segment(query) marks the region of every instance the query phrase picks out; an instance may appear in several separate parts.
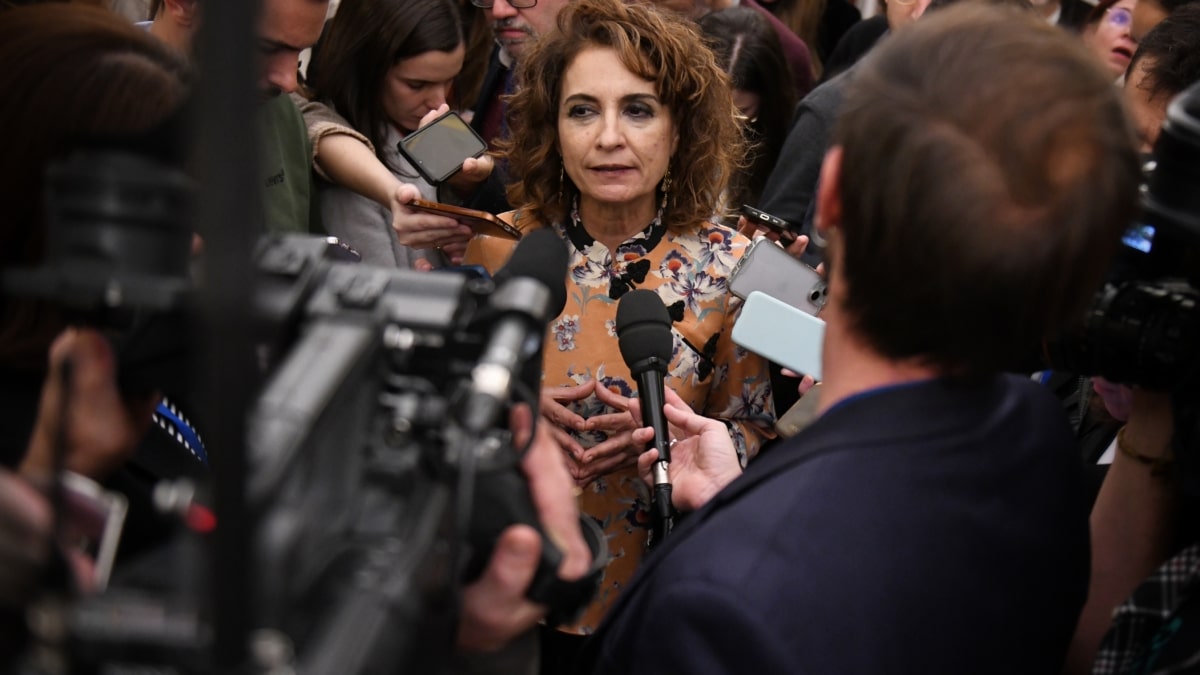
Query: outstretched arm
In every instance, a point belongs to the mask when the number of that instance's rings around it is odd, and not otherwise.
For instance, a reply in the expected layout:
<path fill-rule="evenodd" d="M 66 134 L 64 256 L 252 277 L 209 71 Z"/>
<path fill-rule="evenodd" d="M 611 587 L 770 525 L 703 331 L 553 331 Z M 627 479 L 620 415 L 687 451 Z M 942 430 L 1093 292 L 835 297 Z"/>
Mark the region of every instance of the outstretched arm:
<path fill-rule="evenodd" d="M 1153 458 L 1170 458 L 1173 419 L 1169 394 L 1135 389 L 1129 420 L 1118 436 L 1119 449 L 1101 487 L 1090 517 L 1092 565 L 1088 596 L 1069 650 L 1065 673 L 1091 673 L 1093 660 L 1111 621 L 1113 610 L 1129 597 L 1138 585 L 1166 560 L 1171 542 L 1178 485 L 1172 472 L 1155 469 Z"/>

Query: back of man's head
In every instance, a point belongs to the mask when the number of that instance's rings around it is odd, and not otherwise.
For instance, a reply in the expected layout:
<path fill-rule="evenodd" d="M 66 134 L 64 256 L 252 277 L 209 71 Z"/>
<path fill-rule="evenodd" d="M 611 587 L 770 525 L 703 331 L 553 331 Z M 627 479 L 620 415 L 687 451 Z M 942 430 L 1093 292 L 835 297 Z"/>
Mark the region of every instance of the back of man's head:
<path fill-rule="evenodd" d="M 970 374 L 1001 370 L 1048 333 L 1076 319 L 1100 281 L 1121 234 L 1135 214 L 1139 169 L 1133 134 L 1111 81 L 1077 40 L 1026 11 L 969 3 L 942 10 L 888 40 L 861 64 L 847 92 L 834 140 L 843 150 L 840 178 L 842 215 L 836 243 L 846 287 L 842 305 L 856 334 L 885 358 L 923 362 L 947 373 Z"/>

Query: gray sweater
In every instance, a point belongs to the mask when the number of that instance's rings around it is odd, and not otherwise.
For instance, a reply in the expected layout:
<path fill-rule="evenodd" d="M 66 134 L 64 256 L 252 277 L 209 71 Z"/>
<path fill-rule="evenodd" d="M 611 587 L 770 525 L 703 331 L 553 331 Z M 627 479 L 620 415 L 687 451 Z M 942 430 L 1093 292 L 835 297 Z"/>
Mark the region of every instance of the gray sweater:
<path fill-rule="evenodd" d="M 401 244 L 391 226 L 392 216 L 390 209 L 348 189 L 324 180 L 318 180 L 318 197 L 325 229 L 360 253 L 364 264 L 411 269 L 418 258 L 425 258 L 437 268 L 445 264 L 439 252 L 431 249 L 416 250 Z M 397 145 L 402 136 L 395 128 L 389 128 L 382 154 L 398 179 L 417 186 L 423 199 L 437 201 L 437 188 L 426 182 L 399 153 Z"/>

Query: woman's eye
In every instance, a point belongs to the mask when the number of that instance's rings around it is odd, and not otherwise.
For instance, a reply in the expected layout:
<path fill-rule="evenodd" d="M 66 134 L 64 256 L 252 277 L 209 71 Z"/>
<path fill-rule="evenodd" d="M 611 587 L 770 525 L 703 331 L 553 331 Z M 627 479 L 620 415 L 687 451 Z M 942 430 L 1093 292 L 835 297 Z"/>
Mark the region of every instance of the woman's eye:
<path fill-rule="evenodd" d="M 654 113 L 653 109 L 649 106 L 644 104 L 635 104 L 629 106 L 626 110 L 627 114 L 632 117 L 639 118 L 653 117 Z"/>
<path fill-rule="evenodd" d="M 568 108 L 568 117 L 584 117 L 592 113 L 592 110 L 590 106 L 582 105 L 575 105 Z"/>

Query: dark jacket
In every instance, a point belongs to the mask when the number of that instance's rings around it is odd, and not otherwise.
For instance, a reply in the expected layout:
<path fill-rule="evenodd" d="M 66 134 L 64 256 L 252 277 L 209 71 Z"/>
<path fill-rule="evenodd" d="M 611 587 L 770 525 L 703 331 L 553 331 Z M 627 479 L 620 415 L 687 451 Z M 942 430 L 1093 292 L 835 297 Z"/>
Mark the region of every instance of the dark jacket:
<path fill-rule="evenodd" d="M 790 441 L 752 462 L 746 473 L 695 514 L 652 555 L 589 644 L 586 655 L 594 673 L 797 674 L 1058 673 L 1085 596 L 1089 569 L 1088 526 L 1079 461 L 1057 399 L 1029 379 L 1005 376 L 972 383 L 938 380 L 875 391 L 843 401 Z"/>

